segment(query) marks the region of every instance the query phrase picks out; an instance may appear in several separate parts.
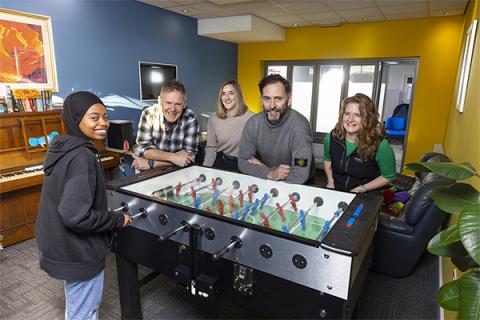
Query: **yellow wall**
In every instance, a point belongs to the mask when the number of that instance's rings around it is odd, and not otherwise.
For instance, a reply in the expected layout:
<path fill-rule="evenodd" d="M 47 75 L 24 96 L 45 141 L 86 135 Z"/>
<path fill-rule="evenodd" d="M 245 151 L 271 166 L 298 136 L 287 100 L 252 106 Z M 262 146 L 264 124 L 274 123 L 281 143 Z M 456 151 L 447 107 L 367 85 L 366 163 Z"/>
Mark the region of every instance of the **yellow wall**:
<path fill-rule="evenodd" d="M 459 113 L 456 109 L 455 105 L 459 74 L 457 74 L 457 81 L 449 110 L 448 124 L 444 144 L 445 148 L 445 152 L 453 161 L 460 162 L 470 162 L 480 172 L 480 98 L 479 94 L 480 82 L 480 29 L 477 25 L 477 34 L 475 43 L 474 52 L 470 74 L 470 78 L 467 90 L 466 100 L 463 113 Z M 465 40 L 465 35 L 474 19 L 480 20 L 480 11 L 478 7 L 479 0 L 470 1 L 468 9 L 465 15 L 462 37 L 462 46 Z M 444 257 L 442 260 L 442 282 L 445 283 L 451 280 L 455 269 L 457 274 L 457 278 L 460 278 L 462 274 L 452 263 L 450 259 Z M 471 184 L 478 190 L 480 189 L 480 180 L 477 176 L 467 181 Z M 458 319 L 458 313 L 445 310 L 445 319 Z M 452 216 L 449 222 L 450 226 L 457 222 L 457 216 Z"/>
<path fill-rule="evenodd" d="M 453 161 L 460 162 L 469 162 L 480 172 L 480 71 L 480 29 L 477 25 L 477 32 L 472 63 L 465 104 L 463 113 L 459 113 L 456 109 L 456 87 L 449 109 L 448 124 L 444 144 L 445 148 L 445 152 Z M 473 20 L 480 20 L 480 10 L 478 10 L 478 0 L 470 2 L 465 18 L 463 33 L 462 47 L 465 40 L 465 35 Z M 467 181 L 480 190 L 480 180 L 477 176 Z"/>
<path fill-rule="evenodd" d="M 238 79 L 242 87 L 247 104 L 254 111 L 260 111 L 259 94 L 257 84 L 263 74 L 262 60 L 284 60 L 356 58 L 420 57 L 419 68 L 406 153 L 406 163 L 416 161 L 424 152 L 432 151 L 434 145 L 443 143 L 455 80 L 460 48 L 460 40 L 463 24 L 463 16 L 353 24 L 347 24 L 339 27 L 325 28 L 316 27 L 293 29 L 287 29 L 286 41 L 273 43 L 243 44 L 238 45 Z"/>

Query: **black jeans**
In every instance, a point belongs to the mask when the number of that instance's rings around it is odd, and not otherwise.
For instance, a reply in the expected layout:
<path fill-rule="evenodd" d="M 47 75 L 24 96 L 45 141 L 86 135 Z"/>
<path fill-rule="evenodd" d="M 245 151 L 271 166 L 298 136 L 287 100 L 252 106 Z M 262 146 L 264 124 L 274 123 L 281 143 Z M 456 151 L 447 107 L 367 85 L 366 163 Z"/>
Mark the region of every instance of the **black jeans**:
<path fill-rule="evenodd" d="M 225 155 L 223 152 L 218 152 L 216 156 L 216 158 L 215 162 L 213 166 L 215 168 L 221 169 L 234 172 L 238 172 L 238 163 L 237 165 L 238 159 L 235 157 Z"/>

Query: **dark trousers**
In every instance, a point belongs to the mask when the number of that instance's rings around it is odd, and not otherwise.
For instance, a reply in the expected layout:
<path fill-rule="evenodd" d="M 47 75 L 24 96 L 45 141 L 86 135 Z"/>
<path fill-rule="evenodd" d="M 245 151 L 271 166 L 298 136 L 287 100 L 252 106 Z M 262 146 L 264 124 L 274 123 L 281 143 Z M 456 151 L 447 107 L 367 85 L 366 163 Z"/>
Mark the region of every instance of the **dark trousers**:
<path fill-rule="evenodd" d="M 216 159 L 214 164 L 213 167 L 220 169 L 221 169 L 234 172 L 238 172 L 238 166 L 237 161 L 239 160 L 235 157 L 225 155 L 223 152 L 218 152 L 216 156 Z"/>

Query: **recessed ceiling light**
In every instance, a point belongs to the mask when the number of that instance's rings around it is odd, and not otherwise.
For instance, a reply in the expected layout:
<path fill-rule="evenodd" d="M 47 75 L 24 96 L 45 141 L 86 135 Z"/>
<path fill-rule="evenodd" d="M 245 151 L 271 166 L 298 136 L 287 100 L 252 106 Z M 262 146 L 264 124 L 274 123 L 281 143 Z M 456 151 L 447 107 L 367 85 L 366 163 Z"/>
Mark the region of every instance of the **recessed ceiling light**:
<path fill-rule="evenodd" d="M 292 27 L 298 27 L 298 24 L 296 23 L 292 25 L 294 26 Z"/>
<path fill-rule="evenodd" d="M 183 9 L 182 11 L 183 13 L 187 13 L 190 11 L 187 9 Z"/>
<path fill-rule="evenodd" d="M 449 12 L 447 11 L 441 13 L 444 15 L 449 15 Z"/>

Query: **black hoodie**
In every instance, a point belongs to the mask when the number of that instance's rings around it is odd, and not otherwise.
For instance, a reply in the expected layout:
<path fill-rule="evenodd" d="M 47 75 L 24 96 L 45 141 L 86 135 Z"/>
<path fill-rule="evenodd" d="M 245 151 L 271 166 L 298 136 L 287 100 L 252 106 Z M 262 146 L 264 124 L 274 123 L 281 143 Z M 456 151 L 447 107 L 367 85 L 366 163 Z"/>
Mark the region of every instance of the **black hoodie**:
<path fill-rule="evenodd" d="M 122 228 L 124 221 L 123 213 L 112 213 L 108 212 L 104 177 L 98 154 L 93 145 L 83 137 L 71 135 L 62 135 L 54 138 L 49 147 L 44 164 L 45 175 L 36 224 L 36 238 L 39 249 L 40 261 L 40 267 L 54 278 L 71 281 L 81 281 L 93 278 L 105 268 L 105 259 L 108 254 L 112 230 Z"/>

